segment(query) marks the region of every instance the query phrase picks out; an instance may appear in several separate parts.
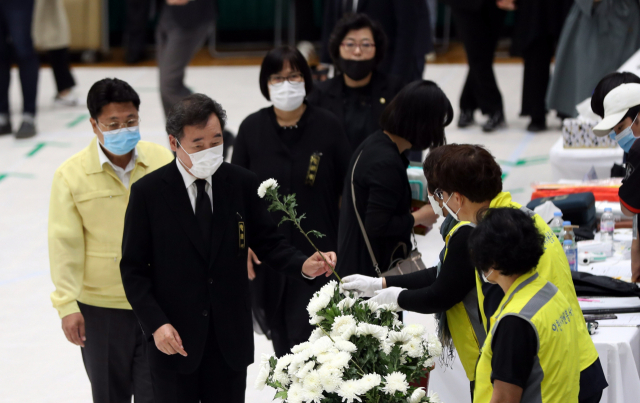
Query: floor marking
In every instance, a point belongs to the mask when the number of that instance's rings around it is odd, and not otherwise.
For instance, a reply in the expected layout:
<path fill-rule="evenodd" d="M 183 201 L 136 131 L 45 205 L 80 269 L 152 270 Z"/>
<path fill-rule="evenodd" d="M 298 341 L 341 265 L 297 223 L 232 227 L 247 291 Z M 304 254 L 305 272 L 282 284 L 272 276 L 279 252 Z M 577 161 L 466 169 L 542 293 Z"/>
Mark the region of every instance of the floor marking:
<path fill-rule="evenodd" d="M 77 125 L 85 120 L 89 117 L 89 114 L 85 113 L 83 113 L 75 119 L 67 124 L 66 126 L 67 128 L 71 128 Z"/>
<path fill-rule="evenodd" d="M 516 166 L 521 156 L 524 152 L 528 146 L 533 140 L 536 136 L 531 133 L 526 133 L 516 148 L 511 154 L 509 158 L 504 162 L 502 169 L 502 180 L 504 181 L 508 176 L 512 167 Z"/>
<path fill-rule="evenodd" d="M 548 162 L 549 156 L 541 155 L 543 156 L 536 156 L 527 158 L 523 158 L 518 160 L 514 162 L 512 161 L 498 160 L 499 164 L 512 167 L 517 167 L 534 165 L 541 164 Z"/>
<path fill-rule="evenodd" d="M 35 144 L 37 145 L 25 156 L 29 158 L 33 156 L 37 153 L 48 144 L 44 142 L 40 142 L 42 143 Z"/>

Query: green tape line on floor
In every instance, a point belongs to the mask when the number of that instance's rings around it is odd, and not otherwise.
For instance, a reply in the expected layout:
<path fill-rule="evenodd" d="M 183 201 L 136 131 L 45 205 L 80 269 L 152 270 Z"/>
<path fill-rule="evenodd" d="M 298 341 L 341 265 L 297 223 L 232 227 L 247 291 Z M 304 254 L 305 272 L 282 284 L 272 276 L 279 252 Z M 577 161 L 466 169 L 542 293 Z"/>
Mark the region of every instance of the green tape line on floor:
<path fill-rule="evenodd" d="M 33 156 L 48 144 L 43 142 L 42 143 L 35 144 L 37 145 L 25 156 L 27 157 L 31 157 Z"/>
<path fill-rule="evenodd" d="M 547 156 L 533 156 L 535 157 L 523 158 L 518 160 L 514 162 L 510 161 L 498 160 L 499 164 L 506 166 L 515 167 L 527 166 L 546 163 L 550 158 Z"/>
<path fill-rule="evenodd" d="M 72 121 L 67 124 L 67 128 L 71 128 L 77 125 L 90 116 L 87 114 L 82 114 Z"/>
<path fill-rule="evenodd" d="M 28 179 L 34 179 L 35 177 L 36 176 L 32 174 L 14 173 L 0 173 L 0 181 L 4 180 L 5 179 L 10 176 L 12 177 L 16 177 Z"/>

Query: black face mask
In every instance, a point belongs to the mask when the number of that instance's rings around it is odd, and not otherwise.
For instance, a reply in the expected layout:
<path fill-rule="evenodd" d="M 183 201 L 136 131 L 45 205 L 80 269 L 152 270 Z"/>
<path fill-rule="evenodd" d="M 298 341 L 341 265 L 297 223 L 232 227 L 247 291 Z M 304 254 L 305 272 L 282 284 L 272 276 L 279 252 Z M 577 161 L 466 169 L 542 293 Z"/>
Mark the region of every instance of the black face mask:
<path fill-rule="evenodd" d="M 362 80 L 363 79 L 372 72 L 375 65 L 375 58 L 367 60 L 347 60 L 341 57 L 340 60 L 340 70 L 350 78 L 356 81 Z"/>

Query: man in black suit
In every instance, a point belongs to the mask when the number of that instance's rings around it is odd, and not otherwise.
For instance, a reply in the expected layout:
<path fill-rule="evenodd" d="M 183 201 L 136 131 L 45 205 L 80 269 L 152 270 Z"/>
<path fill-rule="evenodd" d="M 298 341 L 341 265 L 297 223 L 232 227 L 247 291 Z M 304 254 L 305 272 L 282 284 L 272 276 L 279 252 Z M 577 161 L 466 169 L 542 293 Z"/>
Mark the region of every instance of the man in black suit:
<path fill-rule="evenodd" d="M 328 64 L 332 62 L 329 52 L 329 38 L 337 22 L 347 13 L 361 13 L 380 23 L 389 40 L 388 55 L 378 68 L 383 73 L 399 77 L 406 83 L 422 78 L 425 64 L 425 55 L 433 49 L 430 26 L 429 11 L 425 0 L 326 0 L 322 35 L 323 49 L 321 61 Z"/>
<path fill-rule="evenodd" d="M 220 104 L 201 94 L 194 94 L 175 104 L 169 114 L 166 126 L 172 149 L 177 155 L 176 160 L 148 175 L 133 186 L 125 218 L 121 266 L 121 272 L 125 291 L 147 339 L 155 341 L 155 347 L 149 348 L 149 358 L 156 403 L 244 402 L 247 366 L 252 363 L 254 354 L 252 316 L 246 265 L 248 247 L 273 268 L 304 281 L 325 273 L 329 275 L 330 269 L 317 253 L 309 259 L 293 247 L 278 233 L 264 202 L 257 194 L 259 184 L 256 175 L 249 171 L 222 161 L 223 132 L 226 116 Z M 326 253 L 327 260 L 335 262 L 335 253 Z"/>

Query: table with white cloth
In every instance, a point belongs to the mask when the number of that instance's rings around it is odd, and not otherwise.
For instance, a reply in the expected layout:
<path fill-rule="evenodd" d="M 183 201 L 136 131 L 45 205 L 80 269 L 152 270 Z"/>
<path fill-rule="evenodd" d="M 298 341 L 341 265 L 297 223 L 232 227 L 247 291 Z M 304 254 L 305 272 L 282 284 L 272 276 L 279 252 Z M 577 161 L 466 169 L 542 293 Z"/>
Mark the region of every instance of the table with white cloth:
<path fill-rule="evenodd" d="M 602 320 L 598 329 L 592 339 L 598 352 L 609 387 L 604 390 L 601 403 L 640 403 L 640 328 L 631 324 L 620 324 L 620 327 L 610 327 L 606 320 Z M 449 368 L 439 364 L 432 373 L 429 387 L 440 395 L 443 402 L 471 402 L 469 382 L 457 356 Z M 579 271 L 583 271 L 598 275 L 622 275 L 623 266 L 627 265 L 630 277 L 630 261 L 614 257 L 604 261 L 585 266 L 579 266 Z M 636 314 L 618 314 L 621 319 L 628 315 L 640 316 Z"/>
<path fill-rule="evenodd" d="M 550 159 L 553 181 L 557 181 L 561 179 L 573 179 L 582 180 L 593 166 L 599 179 L 609 178 L 612 166 L 616 163 L 621 164 L 624 152 L 620 147 L 612 148 L 563 148 L 563 138 L 561 136 L 550 150 Z"/>

